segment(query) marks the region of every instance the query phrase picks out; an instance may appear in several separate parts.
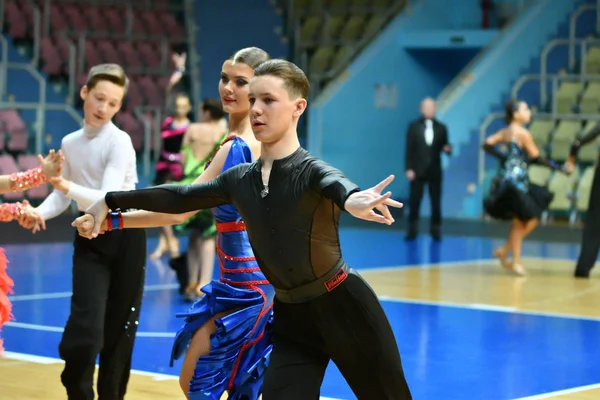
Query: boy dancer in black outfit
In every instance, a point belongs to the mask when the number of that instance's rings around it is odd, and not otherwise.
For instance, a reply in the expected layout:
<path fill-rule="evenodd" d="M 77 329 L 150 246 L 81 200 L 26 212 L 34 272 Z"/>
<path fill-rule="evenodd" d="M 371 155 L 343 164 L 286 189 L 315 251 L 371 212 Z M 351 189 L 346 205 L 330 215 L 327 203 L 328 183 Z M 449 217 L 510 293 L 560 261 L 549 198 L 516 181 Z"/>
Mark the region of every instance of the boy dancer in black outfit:
<path fill-rule="evenodd" d="M 302 70 L 286 60 L 270 60 L 257 67 L 249 88 L 251 124 L 256 138 L 262 143 L 261 158 L 252 164 L 243 164 L 228 170 L 209 183 L 193 185 L 164 185 L 144 190 L 112 192 L 87 210 L 88 215 L 81 217 L 74 222 L 81 234 L 90 238 L 101 232 L 109 210 L 108 219 L 118 219 L 119 209 L 134 208 L 166 213 L 182 213 L 232 203 L 238 208 L 246 226 L 259 266 L 276 290 L 273 331 L 274 345 L 263 388 L 263 400 L 314 399 L 318 397 L 326 368 L 330 360 L 334 361 L 359 399 L 397 400 L 412 399 L 403 372 L 399 352 L 391 327 L 375 294 L 362 278 L 342 260 L 338 232 L 340 211 L 344 210 L 358 218 L 388 224 L 394 223 L 387 206 L 401 207 L 401 204 L 390 199 L 391 193 L 380 194 L 393 179 L 393 175 L 372 188 L 362 191 L 339 171 L 309 154 L 300 147 L 296 131 L 298 119 L 307 107 L 308 82 Z M 111 228 L 128 228 L 126 223 Z"/>

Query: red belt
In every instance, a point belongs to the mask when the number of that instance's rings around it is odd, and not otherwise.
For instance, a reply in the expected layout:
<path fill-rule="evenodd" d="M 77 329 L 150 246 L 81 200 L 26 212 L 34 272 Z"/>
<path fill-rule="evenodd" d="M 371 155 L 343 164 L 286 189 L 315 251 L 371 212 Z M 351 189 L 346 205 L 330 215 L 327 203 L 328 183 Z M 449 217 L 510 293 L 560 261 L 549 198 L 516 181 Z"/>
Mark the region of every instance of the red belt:
<path fill-rule="evenodd" d="M 245 231 L 246 229 L 245 223 L 242 221 L 238 222 L 216 223 L 216 226 L 217 232 L 225 233 L 226 232 L 236 232 Z"/>

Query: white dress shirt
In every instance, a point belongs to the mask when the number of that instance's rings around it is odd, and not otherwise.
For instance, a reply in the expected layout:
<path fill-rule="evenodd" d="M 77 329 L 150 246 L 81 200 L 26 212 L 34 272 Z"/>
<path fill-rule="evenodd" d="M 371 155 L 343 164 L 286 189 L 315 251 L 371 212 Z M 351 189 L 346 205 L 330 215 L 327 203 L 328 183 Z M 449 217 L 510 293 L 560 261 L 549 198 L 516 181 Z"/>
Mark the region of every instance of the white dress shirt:
<path fill-rule="evenodd" d="M 92 204 L 106 195 L 110 191 L 133 190 L 138 181 L 136 165 L 136 154 L 129 135 L 115 126 L 111 121 L 99 128 L 85 127 L 64 137 L 61 148 L 65 161 L 62 167 L 62 176 L 71 182 L 67 195 L 55 189 L 36 209 L 45 220 L 58 216 L 68 208 L 72 200 L 76 201 L 80 211 L 84 211 Z"/>
<path fill-rule="evenodd" d="M 433 142 L 434 135 L 433 124 L 432 120 L 426 118 L 425 123 L 425 141 L 428 146 L 431 146 Z"/>

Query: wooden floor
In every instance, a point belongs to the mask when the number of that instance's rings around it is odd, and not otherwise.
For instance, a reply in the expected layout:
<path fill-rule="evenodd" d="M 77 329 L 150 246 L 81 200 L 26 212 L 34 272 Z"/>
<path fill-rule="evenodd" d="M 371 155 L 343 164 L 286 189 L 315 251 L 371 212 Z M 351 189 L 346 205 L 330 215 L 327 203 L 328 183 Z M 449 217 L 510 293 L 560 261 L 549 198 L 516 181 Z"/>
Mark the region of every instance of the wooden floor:
<path fill-rule="evenodd" d="M 460 263 L 442 267 L 426 267 L 404 268 L 386 272 L 365 270 L 360 272 L 373 287 L 379 296 L 397 299 L 425 301 L 465 305 L 474 304 L 513 308 L 517 310 L 580 316 L 600 317 L 600 279 L 572 279 L 573 262 L 566 260 L 553 260 L 538 258 L 526 258 L 523 263 L 529 274 L 524 277 L 517 277 L 501 269 L 497 261 Z M 600 277 L 600 268 L 595 268 L 591 277 Z"/>
<path fill-rule="evenodd" d="M 361 273 L 382 299 L 400 303 L 432 304 L 442 307 L 454 307 L 488 309 L 493 311 L 540 314 L 571 318 L 582 318 L 600 319 L 600 268 L 596 268 L 591 280 L 581 280 L 572 278 L 573 261 L 544 258 L 526 258 L 524 264 L 530 274 L 526 277 L 517 277 L 500 268 L 496 261 L 469 261 L 428 266 L 424 265 L 410 267 L 382 269 L 361 269 Z M 66 399 L 60 380 L 62 364 L 52 361 L 11 357 L 10 348 L 5 357 L 0 357 L 0 400 Z M 149 373 L 132 373 L 126 400 L 183 399 L 176 377 Z M 600 385 L 593 387 L 570 388 L 551 394 L 526 397 L 520 399 L 574 399 L 585 400 L 600 399 Z M 170 374 L 176 374 L 178 370 L 171 370 Z M 532 378 L 524 375 L 525 380 Z"/>
<path fill-rule="evenodd" d="M 584 390 L 580 392 L 571 393 L 547 397 L 545 398 L 549 399 L 561 399 L 568 400 L 566 399 L 581 400 L 596 400 L 600 399 L 600 389 L 593 389 L 589 390 Z"/>
<path fill-rule="evenodd" d="M 0 400 L 37 400 L 60 399 L 66 398 L 64 389 L 60 382 L 60 374 L 64 365 L 60 363 L 53 363 L 49 364 L 26 361 L 14 360 L 8 357 L 0 357 Z M 186 399 L 181 393 L 176 378 L 166 379 L 159 379 L 149 376 L 132 373 L 126 397 L 127 400 L 152 400 L 157 399 L 172 400 Z M 580 400 L 600 400 L 600 388 L 536 398 L 543 399 Z M 224 400 L 227 398 L 226 394 L 220 398 Z"/>
<path fill-rule="evenodd" d="M 60 363 L 45 364 L 11 359 L 9 353 L 8 357 L 0 357 L 0 400 L 35 400 L 66 399 L 65 391 L 60 381 L 60 375 L 64 364 Z M 186 399 L 181 394 L 177 379 L 163 380 L 157 380 L 152 377 L 132 373 L 126 397 L 127 400 L 168 399 Z"/>

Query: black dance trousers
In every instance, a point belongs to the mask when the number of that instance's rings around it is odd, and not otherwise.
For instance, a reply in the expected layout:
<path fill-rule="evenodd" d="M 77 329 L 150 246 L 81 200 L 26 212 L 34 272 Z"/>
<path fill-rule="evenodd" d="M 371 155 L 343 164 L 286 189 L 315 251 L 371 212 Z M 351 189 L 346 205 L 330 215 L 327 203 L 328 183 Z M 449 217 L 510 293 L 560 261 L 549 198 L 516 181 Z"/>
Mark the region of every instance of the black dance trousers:
<path fill-rule="evenodd" d="M 70 312 L 59 347 L 60 356 L 66 363 L 60 378 L 66 390 L 69 400 L 94 400 L 93 379 L 96 361 L 99 354 L 99 370 L 97 388 L 99 400 L 119 400 L 124 398 L 129 377 L 133 348 L 141 306 L 145 275 L 146 249 L 146 232 L 142 228 L 109 232 L 91 240 L 75 235 L 72 276 L 72 292 Z"/>
<path fill-rule="evenodd" d="M 273 347 L 263 386 L 263 400 L 319 400 L 320 389 L 328 363 L 332 359 L 359 400 L 403 400 L 412 399 L 404 374 L 397 344 L 389 322 L 374 292 L 357 273 L 350 273 L 346 280 L 332 291 L 306 302 L 293 304 L 274 300 Z"/>
<path fill-rule="evenodd" d="M 428 186 L 429 194 L 431 205 L 431 226 L 430 228 L 432 233 L 439 233 L 442 220 L 441 204 L 442 190 L 442 178 L 441 174 L 433 174 L 429 177 L 421 178 L 416 178 L 410 182 L 408 229 L 410 234 L 416 234 L 418 228 L 418 224 L 422 199 L 424 194 L 425 186 Z"/>
<path fill-rule="evenodd" d="M 580 254 L 576 265 L 575 276 L 582 277 L 588 277 L 595 264 L 600 248 L 600 170 L 596 167 L 593 180 L 588 209 L 584 223 Z"/>

